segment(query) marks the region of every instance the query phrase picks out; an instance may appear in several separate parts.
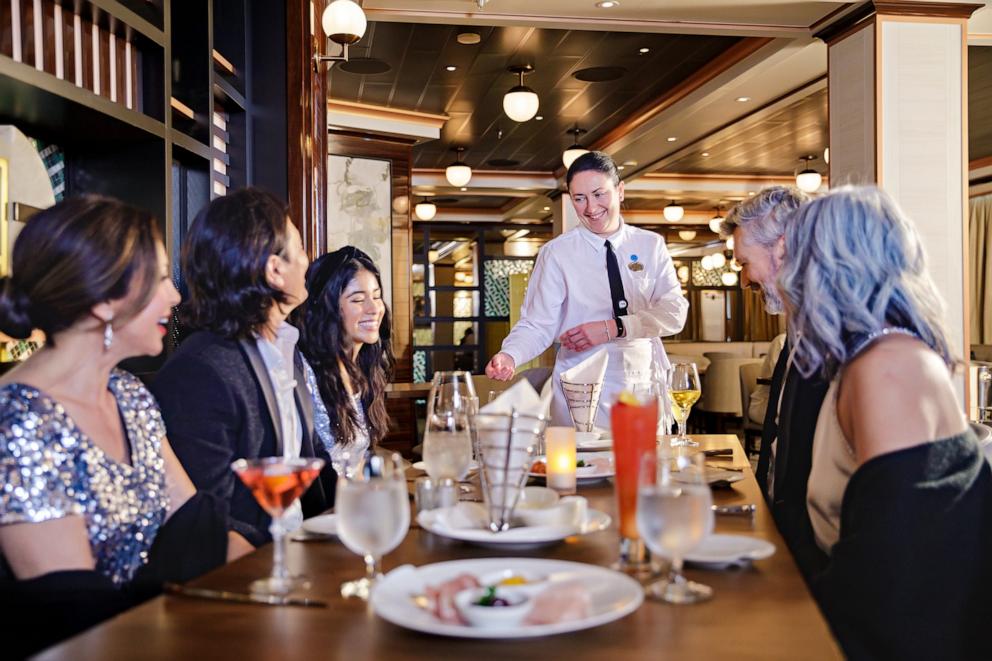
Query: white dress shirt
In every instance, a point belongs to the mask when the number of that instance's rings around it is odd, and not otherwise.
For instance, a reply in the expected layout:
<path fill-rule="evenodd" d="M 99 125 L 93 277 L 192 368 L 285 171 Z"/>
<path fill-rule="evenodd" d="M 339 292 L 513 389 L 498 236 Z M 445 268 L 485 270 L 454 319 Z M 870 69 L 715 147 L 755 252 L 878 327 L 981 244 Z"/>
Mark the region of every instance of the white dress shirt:
<path fill-rule="evenodd" d="M 663 238 L 658 234 L 627 225 L 621 218 L 621 228 L 607 239 L 598 236 L 581 225 L 551 240 L 541 248 L 529 281 L 520 319 L 502 344 L 502 349 L 518 366 L 534 358 L 554 343 L 563 332 L 585 322 L 613 319 L 613 307 L 606 266 L 606 239 L 612 244 L 620 269 L 628 312 L 622 319 L 626 337 L 606 344 L 610 360 L 601 402 L 601 412 L 609 405 L 609 396 L 622 386 L 623 372 L 651 367 L 652 371 L 665 370 L 669 364 L 659 337 L 679 333 L 684 328 L 688 307 Z M 562 372 L 604 347 L 598 346 L 579 353 L 560 347 L 554 370 L 556 382 Z M 638 355 L 636 362 L 643 362 L 644 344 L 640 339 L 650 340 L 653 354 L 653 366 L 635 365 L 635 360 L 623 360 L 623 354 Z M 555 423 L 569 424 L 566 408 L 563 419 L 561 404 L 556 404 Z M 555 399 L 560 400 L 560 390 L 555 388 Z M 600 414 L 599 426 L 607 425 Z"/>
<path fill-rule="evenodd" d="M 280 419 L 273 422 L 279 425 L 283 442 L 283 456 L 287 458 L 299 458 L 301 453 L 303 436 L 303 425 L 296 405 L 295 394 L 296 385 L 294 359 L 296 347 L 299 337 L 298 329 L 284 321 L 277 329 L 275 340 L 271 341 L 261 336 L 256 336 L 256 344 L 266 367 L 276 400 Z M 300 503 L 297 499 L 286 511 L 284 516 L 285 528 L 287 532 L 294 530 L 302 523 L 303 517 Z"/>

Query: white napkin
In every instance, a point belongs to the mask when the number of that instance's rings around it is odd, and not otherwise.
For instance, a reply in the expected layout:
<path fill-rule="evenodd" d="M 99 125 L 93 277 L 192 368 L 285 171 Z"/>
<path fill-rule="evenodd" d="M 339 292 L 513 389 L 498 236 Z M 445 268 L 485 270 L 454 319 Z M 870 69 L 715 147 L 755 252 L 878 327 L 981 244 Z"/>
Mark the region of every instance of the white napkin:
<path fill-rule="evenodd" d="M 482 414 L 508 414 L 513 410 L 526 415 L 539 415 L 542 407 L 542 401 L 540 397 L 531 385 L 526 379 L 521 379 L 500 394 L 497 398 L 479 409 Z"/>
<path fill-rule="evenodd" d="M 485 508 L 481 504 L 463 501 L 454 506 L 437 510 L 435 521 L 447 529 L 482 529 L 488 527 L 488 515 Z"/>
<path fill-rule="evenodd" d="M 594 384 L 603 382 L 608 362 L 608 355 L 606 349 L 601 349 L 573 367 L 561 373 L 561 379 L 570 383 L 583 384 Z"/>

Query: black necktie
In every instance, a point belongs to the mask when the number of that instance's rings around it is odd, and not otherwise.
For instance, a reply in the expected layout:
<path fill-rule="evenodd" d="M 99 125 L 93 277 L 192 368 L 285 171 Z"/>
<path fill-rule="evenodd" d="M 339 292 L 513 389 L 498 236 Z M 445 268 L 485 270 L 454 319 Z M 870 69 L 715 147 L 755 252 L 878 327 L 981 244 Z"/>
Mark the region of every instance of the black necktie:
<path fill-rule="evenodd" d="M 619 317 L 627 314 L 627 303 L 625 296 L 618 263 L 610 241 L 605 241 L 606 253 L 606 260 L 614 317 Z"/>

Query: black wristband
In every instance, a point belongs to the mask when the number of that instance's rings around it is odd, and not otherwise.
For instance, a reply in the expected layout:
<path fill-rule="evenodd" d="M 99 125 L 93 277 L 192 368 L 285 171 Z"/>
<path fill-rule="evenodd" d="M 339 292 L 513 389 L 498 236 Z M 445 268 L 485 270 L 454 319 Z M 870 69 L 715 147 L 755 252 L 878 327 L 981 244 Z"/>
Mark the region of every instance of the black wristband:
<path fill-rule="evenodd" d="M 617 329 L 617 338 L 621 338 L 625 336 L 625 329 L 621 317 L 615 317 L 615 321 Z"/>

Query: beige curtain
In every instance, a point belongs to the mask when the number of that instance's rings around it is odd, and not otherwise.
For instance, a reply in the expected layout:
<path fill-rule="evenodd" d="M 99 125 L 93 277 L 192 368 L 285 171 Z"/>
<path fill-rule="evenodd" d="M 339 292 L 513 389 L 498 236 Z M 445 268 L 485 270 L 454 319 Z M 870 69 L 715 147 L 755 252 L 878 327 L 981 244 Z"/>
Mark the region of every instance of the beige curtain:
<path fill-rule="evenodd" d="M 970 294 L 971 320 L 970 331 L 972 344 L 992 344 L 992 194 L 970 199 L 969 245 L 970 251 Z"/>

